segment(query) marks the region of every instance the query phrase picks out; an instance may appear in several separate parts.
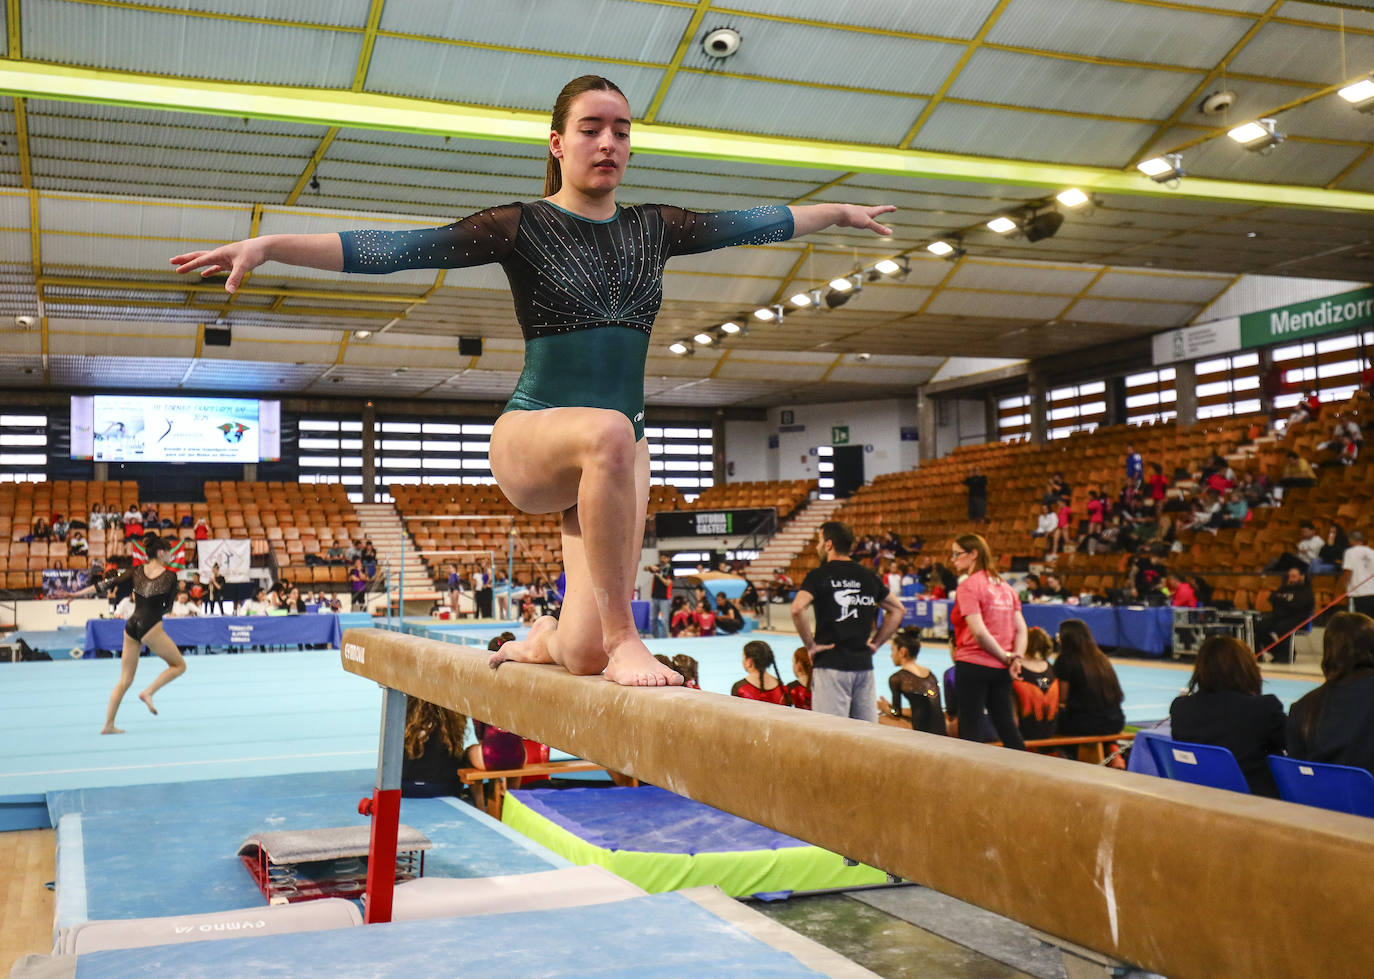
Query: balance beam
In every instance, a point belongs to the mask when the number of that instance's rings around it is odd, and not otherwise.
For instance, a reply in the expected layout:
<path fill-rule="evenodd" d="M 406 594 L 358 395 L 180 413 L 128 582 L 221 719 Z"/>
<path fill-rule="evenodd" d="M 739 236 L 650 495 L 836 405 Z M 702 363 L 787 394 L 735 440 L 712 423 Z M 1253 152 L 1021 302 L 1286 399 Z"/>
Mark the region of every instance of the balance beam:
<path fill-rule="evenodd" d="M 359 629 L 344 633 L 343 668 L 390 688 L 467 714 L 1030 925 L 1035 929 L 1171 977 L 1365 975 L 1371 960 L 1369 909 L 1374 906 L 1374 820 L 1129 773 L 677 687 L 623 688 L 600 677 L 575 677 L 556 667 L 509 663 L 492 672 L 483 652 L 393 632 Z"/>

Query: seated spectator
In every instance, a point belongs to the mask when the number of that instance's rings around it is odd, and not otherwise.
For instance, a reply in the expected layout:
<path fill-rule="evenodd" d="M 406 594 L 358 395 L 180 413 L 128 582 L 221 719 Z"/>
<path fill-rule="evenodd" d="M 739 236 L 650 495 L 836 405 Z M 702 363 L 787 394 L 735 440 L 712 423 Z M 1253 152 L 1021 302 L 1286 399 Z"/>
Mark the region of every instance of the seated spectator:
<path fill-rule="evenodd" d="M 1297 452 L 1290 450 L 1287 454 L 1286 461 L 1279 480 L 1279 486 L 1286 487 L 1310 486 L 1315 484 L 1317 478 L 1315 471 L 1309 462 L 1301 457 Z"/>
<path fill-rule="evenodd" d="M 744 620 L 738 607 L 722 592 L 716 594 L 715 616 L 715 628 L 717 632 L 728 635 L 732 635 L 744 629 Z"/>
<path fill-rule="evenodd" d="M 705 594 L 702 594 L 698 601 L 697 607 L 694 613 L 694 617 L 700 636 L 715 636 L 716 630 L 717 614 L 709 602 Z"/>
<path fill-rule="evenodd" d="M 1027 740 L 1054 737 L 1060 701 L 1059 687 L 1054 669 L 1048 658 L 1053 651 L 1053 641 L 1046 631 L 1038 626 L 1028 629 L 1026 652 L 1022 661 L 1020 676 L 1013 678 L 1014 704 L 1022 737 Z"/>
<path fill-rule="evenodd" d="M 196 610 L 190 603 L 190 597 L 187 591 L 183 590 L 178 592 L 174 604 L 167 614 L 169 617 L 191 617 L 197 614 Z"/>
<path fill-rule="evenodd" d="M 271 610 L 266 600 L 266 590 L 261 587 L 255 587 L 250 596 L 239 605 L 236 614 L 242 616 L 266 615 Z"/>
<path fill-rule="evenodd" d="M 371 539 L 366 539 L 362 548 L 360 555 L 363 565 L 369 580 L 376 576 L 378 559 L 376 550 Z"/>
<path fill-rule="evenodd" d="M 52 530 L 48 521 L 41 516 L 36 518 L 32 526 L 28 540 L 33 541 L 49 541 L 52 537 Z"/>
<path fill-rule="evenodd" d="M 757 590 L 752 581 L 747 581 L 744 589 L 737 604 L 742 611 L 757 613 L 761 610 L 761 601 Z"/>
<path fill-rule="evenodd" d="M 794 651 L 793 670 L 796 679 L 787 685 L 787 691 L 793 706 L 808 710 L 812 709 L 812 694 L 811 687 L 813 666 L 810 654 L 805 646 L 800 646 Z"/>
<path fill-rule="evenodd" d="M 199 617 L 205 614 L 204 606 L 201 600 L 193 596 L 190 596 L 187 603 L 191 610 L 190 614 L 194 617 Z"/>
<path fill-rule="evenodd" d="M 901 628 L 891 639 L 891 660 L 898 669 L 889 678 L 891 702 L 883 698 L 877 700 L 879 714 L 906 721 L 915 731 L 942 735 L 946 734 L 944 714 L 941 706 L 939 682 L 931 670 L 917 662 L 921 641 L 919 628 Z M 910 706 L 905 709 L 902 705 L 904 696 Z"/>
<path fill-rule="evenodd" d="M 774 603 L 791 601 L 792 593 L 795 587 L 793 581 L 783 568 L 775 568 L 769 585 L 770 595 L 770 601 Z"/>
<path fill-rule="evenodd" d="M 1349 415 L 1337 417 L 1330 439 L 1318 445 L 1318 449 L 1326 451 L 1332 455 L 1322 465 L 1351 465 L 1356 461 L 1363 441 L 1363 434 L 1357 423 Z"/>
<path fill-rule="evenodd" d="M 1262 679 L 1253 651 L 1236 637 L 1215 634 L 1204 641 L 1198 651 L 1194 670 L 1185 695 L 1173 700 L 1170 710 L 1172 736 L 1179 740 L 1224 747 L 1234 755 L 1253 794 L 1277 798 L 1279 793 L 1267 763 L 1267 755 L 1284 753 L 1286 715 L 1277 696 L 1262 693 Z"/>
<path fill-rule="evenodd" d="M 1165 586 L 1171 596 L 1170 605 L 1175 608 L 1197 608 L 1199 604 L 1195 589 L 1180 572 L 1169 571 L 1165 579 Z"/>
<path fill-rule="evenodd" d="M 411 696 L 407 703 L 402 770 L 402 797 L 423 797 L 456 796 L 462 787 L 457 771 L 467 765 L 464 747 L 467 719 L 462 715 Z"/>
<path fill-rule="evenodd" d="M 1292 637 L 1287 635 L 1298 628 L 1312 616 L 1315 608 L 1315 598 L 1310 584 L 1299 568 L 1291 567 L 1286 570 L 1284 584 L 1270 592 L 1269 601 L 1272 611 L 1261 617 L 1256 628 L 1256 640 L 1261 648 L 1273 646 L 1271 653 L 1266 654 L 1266 659 L 1281 663 L 1292 663 Z M 1281 643 L 1274 645 L 1280 638 L 1286 636 Z"/>
<path fill-rule="evenodd" d="M 332 540 L 325 553 L 326 559 L 329 564 L 341 564 L 345 563 L 345 555 L 344 548 L 338 540 Z M 450 565 L 451 572 L 450 581 L 452 577 L 452 573 L 456 573 L 456 568 L 452 565 Z"/>
<path fill-rule="evenodd" d="M 190 579 L 186 584 L 186 590 L 193 600 L 198 601 L 203 600 L 205 593 L 205 587 L 201 580 L 199 572 L 192 571 Z"/>
<path fill-rule="evenodd" d="M 1220 512 L 1218 518 L 1220 525 L 1224 528 L 1238 528 L 1244 523 L 1248 516 L 1250 506 L 1239 489 L 1233 489 L 1227 493 L 1227 499 Z"/>
<path fill-rule="evenodd" d="M 1071 597 L 1069 591 L 1065 588 L 1059 575 L 1054 573 L 1046 573 L 1043 577 L 1043 584 L 1036 597 L 1036 601 L 1044 603 L 1064 603 Z"/>
<path fill-rule="evenodd" d="M 1035 601 L 1041 593 L 1042 587 L 1040 577 L 1034 573 L 1030 573 L 1023 579 L 1021 587 L 1018 591 L 1023 604 Z"/>
<path fill-rule="evenodd" d="M 780 705 L 792 705 L 786 686 L 782 683 L 771 647 L 765 642 L 757 640 L 745 644 L 742 656 L 742 663 L 746 676 L 732 685 L 731 696 Z M 770 666 L 774 672 L 772 676 L 767 673 Z"/>
<path fill-rule="evenodd" d="M 694 624 L 693 610 L 688 605 L 686 597 L 679 595 L 672 599 L 670 618 L 670 636 L 675 637 L 683 636 L 689 624 Z"/>
<path fill-rule="evenodd" d="M 85 536 L 79 529 L 71 533 L 67 541 L 69 554 L 76 556 L 85 556 L 88 552 L 88 542 Z"/>
<path fill-rule="evenodd" d="M 1057 729 L 1059 735 L 1102 735 L 1120 732 L 1125 723 L 1122 705 L 1124 695 L 1112 664 L 1096 643 L 1086 623 L 1078 619 L 1068 619 L 1061 624 L 1058 632 L 1060 652 L 1053 664 L 1060 689 L 1060 706 Z"/>
<path fill-rule="evenodd" d="M 281 606 L 290 614 L 300 614 L 304 613 L 306 604 L 298 589 L 293 587 L 285 595 Z"/>
<path fill-rule="evenodd" d="M 88 530 L 92 532 L 97 531 L 104 531 L 106 524 L 106 516 L 101 502 L 94 502 L 91 506 L 88 518 L 87 525 Z"/>
<path fill-rule="evenodd" d="M 1042 503 L 1036 526 L 1032 533 L 1033 538 L 1038 537 L 1045 538 L 1047 543 L 1058 527 L 1058 519 L 1051 507 Z"/>
<path fill-rule="evenodd" d="M 670 666 L 684 677 L 684 687 L 700 690 L 699 679 L 699 663 L 694 657 L 684 654 L 677 654 L 672 659 Z"/>
<path fill-rule="evenodd" d="M 51 531 L 52 538 L 58 541 L 65 541 L 69 528 L 68 522 L 63 514 L 58 513 L 53 516 Z"/>
<path fill-rule="evenodd" d="M 1299 539 L 1291 550 L 1285 552 L 1265 567 L 1264 571 L 1286 571 L 1291 568 L 1296 568 L 1306 573 L 1311 569 L 1314 562 L 1318 561 L 1321 550 L 1325 544 L 1324 540 L 1318 535 L 1312 521 L 1302 521 L 1299 527 Z"/>
<path fill-rule="evenodd" d="M 208 521 L 205 517 L 201 517 L 196 520 L 193 530 L 193 536 L 197 541 L 206 540 L 211 536 L 211 530 Z"/>
<path fill-rule="evenodd" d="M 354 561 L 361 557 L 362 551 L 361 541 L 357 540 L 352 540 L 349 547 L 345 549 L 344 556 L 345 561 L 351 566 Z"/>
<path fill-rule="evenodd" d="M 1331 522 L 1322 546 L 1318 552 L 1317 559 L 1309 569 L 1310 574 L 1332 573 L 1340 571 L 1340 565 L 1349 546 L 1349 540 L 1344 529 L 1334 522 Z"/>
<path fill-rule="evenodd" d="M 1292 705 L 1287 724 L 1288 756 L 1303 760 L 1360 767 L 1374 774 L 1374 619 L 1358 613 L 1343 612 L 1334 615 L 1326 627 L 1323 639 L 1322 671 L 1325 682 Z"/>
<path fill-rule="evenodd" d="M 143 516 L 136 504 L 131 503 L 125 512 L 122 521 L 125 539 L 142 538 L 144 531 Z"/>

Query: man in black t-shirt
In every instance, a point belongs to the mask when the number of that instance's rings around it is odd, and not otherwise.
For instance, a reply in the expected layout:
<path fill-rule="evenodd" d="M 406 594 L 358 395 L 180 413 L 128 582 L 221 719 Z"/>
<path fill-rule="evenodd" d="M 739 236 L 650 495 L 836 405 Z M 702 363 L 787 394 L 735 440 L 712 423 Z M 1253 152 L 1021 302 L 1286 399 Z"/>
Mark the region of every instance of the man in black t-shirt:
<path fill-rule="evenodd" d="M 806 576 L 792 603 L 791 614 L 799 636 L 813 658 L 813 711 L 877 722 L 877 697 L 872 668 L 872 655 L 896 633 L 904 615 L 904 607 L 872 571 L 848 559 L 854 536 L 847 524 L 834 521 L 821 524 L 817 547 L 824 563 Z M 806 610 L 814 606 L 815 624 L 814 634 Z M 884 614 L 876 637 L 873 633 L 879 611 Z"/>
<path fill-rule="evenodd" d="M 658 566 L 645 566 L 644 570 L 652 573 L 651 594 L 650 598 L 652 625 L 650 631 L 654 638 L 666 637 L 669 633 L 668 619 L 673 578 L 674 574 L 669 556 L 661 552 L 658 557 Z"/>

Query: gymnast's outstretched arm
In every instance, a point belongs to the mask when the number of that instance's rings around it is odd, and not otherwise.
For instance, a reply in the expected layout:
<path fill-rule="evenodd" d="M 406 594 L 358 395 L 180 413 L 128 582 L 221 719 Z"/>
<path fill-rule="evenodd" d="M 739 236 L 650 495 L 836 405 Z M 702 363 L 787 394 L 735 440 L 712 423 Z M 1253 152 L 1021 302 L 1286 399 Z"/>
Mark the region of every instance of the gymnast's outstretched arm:
<path fill-rule="evenodd" d="M 332 271 L 342 271 L 344 266 L 343 248 L 339 234 L 281 234 L 261 236 L 224 245 L 212 250 L 185 253 L 169 259 L 179 274 L 199 269 L 202 277 L 228 271 L 225 288 L 228 293 L 235 292 L 246 274 L 268 261 Z"/>
<path fill-rule="evenodd" d="M 892 235 L 891 229 L 875 221 L 877 216 L 895 211 L 896 207 L 892 205 L 866 206 L 843 204 L 818 204 L 801 206 L 788 206 L 793 218 L 794 228 L 793 237 L 800 237 L 832 226 L 847 227 L 870 230 L 882 236 Z"/>

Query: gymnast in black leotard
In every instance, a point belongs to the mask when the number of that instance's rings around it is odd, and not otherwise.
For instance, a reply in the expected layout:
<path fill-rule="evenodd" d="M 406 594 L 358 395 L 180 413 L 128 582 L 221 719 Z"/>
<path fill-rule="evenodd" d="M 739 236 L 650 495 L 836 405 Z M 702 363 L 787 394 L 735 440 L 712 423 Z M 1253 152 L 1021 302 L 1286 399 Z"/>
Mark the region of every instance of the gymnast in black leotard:
<path fill-rule="evenodd" d="M 108 579 L 73 593 L 69 597 L 80 597 L 89 593 L 102 593 L 132 581 L 135 610 L 126 622 L 121 661 L 121 675 L 110 696 L 102 734 L 125 733 L 113 724 L 123 697 L 133 682 L 143 645 L 167 662 L 167 666 L 139 696 L 153 715 L 158 714 L 152 702 L 156 691 L 185 672 L 186 668 L 181 652 L 162 627 L 162 619 L 174 603 L 179 587 L 177 573 L 163 564 L 162 559 L 172 548 L 170 541 L 151 535 L 145 542 L 148 562 L 112 579 Z"/>
<path fill-rule="evenodd" d="M 630 608 L 650 481 L 648 446 L 644 438 L 644 373 L 652 324 L 662 301 L 664 264 L 668 258 L 732 245 L 774 243 L 836 225 L 892 234 L 875 219 L 895 207 L 831 204 L 766 206 L 740 211 L 697 213 L 662 204 L 620 207 L 614 197 L 630 155 L 630 104 L 617 86 L 601 76 L 583 76 L 567 84 L 554 104 L 543 200 L 497 206 L 444 227 L 418 231 L 266 236 L 173 257 L 177 272 L 227 273 L 226 290 L 233 293 L 248 272 L 269 260 L 328 270 L 381 273 L 404 268 L 449 268 L 500 262 L 507 275 L 526 342 L 524 371 L 491 436 L 490 463 L 497 483 L 516 508 L 528 513 L 562 513 L 567 588 L 560 618 L 540 617 L 524 639 L 507 643 L 491 659 L 494 667 L 507 660 L 559 663 L 575 674 L 601 674 L 623 685 L 681 684 L 682 675 L 655 660 L 639 636 Z"/>

